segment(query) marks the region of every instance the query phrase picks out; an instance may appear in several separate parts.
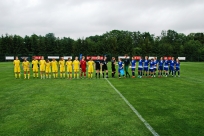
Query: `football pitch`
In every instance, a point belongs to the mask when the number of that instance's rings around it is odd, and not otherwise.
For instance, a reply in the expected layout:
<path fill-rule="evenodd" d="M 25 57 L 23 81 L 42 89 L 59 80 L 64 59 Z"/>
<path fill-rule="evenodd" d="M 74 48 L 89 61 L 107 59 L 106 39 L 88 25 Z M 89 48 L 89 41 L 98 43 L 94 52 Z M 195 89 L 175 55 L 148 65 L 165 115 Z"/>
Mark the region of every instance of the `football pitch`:
<path fill-rule="evenodd" d="M 13 66 L 12 62 L 0 62 L 0 136 L 11 135 L 13 136 L 18 135 L 49 135 L 90 136 L 107 136 L 111 135 L 120 136 L 144 136 L 153 135 L 151 131 L 159 135 L 188 136 L 204 136 L 204 76 L 203 63 L 185 62 L 181 62 L 181 77 L 145 78 L 127 78 L 125 79 L 111 78 L 111 72 L 109 67 L 109 79 L 76 79 L 72 80 L 62 79 L 33 79 L 31 71 L 31 77 L 28 81 L 23 79 L 23 73 L 21 76 L 22 79 L 14 79 Z M 153 130 L 147 129 L 146 122 Z M 134 112 L 134 109 L 138 112 L 139 116 Z M 135 108 L 131 109 L 131 105 Z M 141 118 L 146 121 L 141 121 Z"/>

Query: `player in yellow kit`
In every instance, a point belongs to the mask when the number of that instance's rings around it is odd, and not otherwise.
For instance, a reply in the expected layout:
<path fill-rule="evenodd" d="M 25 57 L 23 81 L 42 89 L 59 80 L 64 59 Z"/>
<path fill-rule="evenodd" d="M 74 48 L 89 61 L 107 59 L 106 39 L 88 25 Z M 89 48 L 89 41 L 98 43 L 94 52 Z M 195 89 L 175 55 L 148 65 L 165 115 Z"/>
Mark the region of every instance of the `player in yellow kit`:
<path fill-rule="evenodd" d="M 79 78 L 79 67 L 80 63 L 77 56 L 76 58 L 75 56 L 75 60 L 73 62 L 74 76 L 74 78 Z"/>
<path fill-rule="evenodd" d="M 67 71 L 67 78 L 72 79 L 72 62 L 70 58 L 69 57 L 67 63 L 66 61 Z"/>
<path fill-rule="evenodd" d="M 35 57 L 33 61 L 32 62 L 33 67 L 32 65 L 33 71 L 33 75 L 34 79 L 36 76 L 38 79 L 38 59 L 37 61 Z"/>
<path fill-rule="evenodd" d="M 18 76 L 20 78 L 21 77 L 20 72 L 20 59 L 19 61 L 17 55 L 14 61 L 13 60 L 14 68 L 15 77 L 17 80 Z"/>
<path fill-rule="evenodd" d="M 65 61 L 63 57 L 62 56 L 59 62 L 60 72 L 60 78 L 63 78 L 61 77 L 65 78 Z"/>
<path fill-rule="evenodd" d="M 23 63 L 22 64 L 24 72 L 24 79 L 26 79 L 26 72 L 28 76 L 28 80 L 30 77 L 30 65 L 29 60 L 28 62 L 26 58 L 25 58 Z"/>
<path fill-rule="evenodd" d="M 50 63 L 49 59 L 47 59 L 45 64 L 46 68 L 45 67 L 46 78 L 51 78 L 51 74 L 50 76 L 51 72 L 51 61 Z"/>
<path fill-rule="evenodd" d="M 53 60 L 51 62 L 52 69 L 53 77 L 56 78 L 58 77 L 58 63 L 53 57 Z"/>
<path fill-rule="evenodd" d="M 39 60 L 40 70 L 41 79 L 44 79 L 45 77 L 45 65 L 46 61 L 44 60 L 44 56 L 42 56 L 40 62 Z"/>
<path fill-rule="evenodd" d="M 91 57 L 90 60 L 88 62 L 88 78 L 92 78 L 92 76 L 94 68 L 94 64 L 95 64 L 93 60 L 92 59 Z"/>

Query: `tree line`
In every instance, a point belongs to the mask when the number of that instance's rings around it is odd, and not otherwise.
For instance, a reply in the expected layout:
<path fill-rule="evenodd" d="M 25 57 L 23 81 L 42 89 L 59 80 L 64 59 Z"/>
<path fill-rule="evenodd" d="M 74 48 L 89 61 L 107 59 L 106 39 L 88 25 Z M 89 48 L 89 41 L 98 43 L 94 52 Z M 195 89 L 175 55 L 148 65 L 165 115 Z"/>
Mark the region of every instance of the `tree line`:
<path fill-rule="evenodd" d="M 118 30 L 112 30 L 101 35 L 97 35 L 84 38 L 79 38 L 75 40 L 69 37 L 65 37 L 61 38 L 57 37 L 52 33 L 49 33 L 44 36 L 34 34 L 29 36 L 22 37 L 18 35 L 11 35 L 5 34 L 0 37 L 0 61 L 4 61 L 5 57 L 10 55 L 15 56 L 29 56 L 40 55 L 47 56 L 51 55 L 64 56 L 72 55 L 73 56 L 79 56 L 81 53 L 86 56 L 89 55 L 98 55 L 117 56 L 127 54 L 131 56 L 135 55 L 140 56 L 158 56 L 156 57 L 165 56 L 186 57 L 188 61 L 204 61 L 204 33 L 190 33 L 188 36 L 182 33 L 178 33 L 173 30 L 162 31 L 160 36 L 156 36 L 147 32 L 134 32 Z"/>

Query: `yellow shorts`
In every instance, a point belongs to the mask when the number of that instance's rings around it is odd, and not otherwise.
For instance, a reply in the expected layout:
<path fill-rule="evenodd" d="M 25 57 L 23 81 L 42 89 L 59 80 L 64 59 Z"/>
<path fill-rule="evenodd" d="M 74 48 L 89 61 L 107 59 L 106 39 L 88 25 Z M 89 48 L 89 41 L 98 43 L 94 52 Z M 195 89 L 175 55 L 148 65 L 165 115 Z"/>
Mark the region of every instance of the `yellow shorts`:
<path fill-rule="evenodd" d="M 29 72 L 30 71 L 29 68 L 24 68 L 24 72 Z"/>
<path fill-rule="evenodd" d="M 38 68 L 34 67 L 33 70 L 33 72 L 38 72 Z"/>
<path fill-rule="evenodd" d="M 40 66 L 40 71 L 45 71 L 45 66 Z"/>
<path fill-rule="evenodd" d="M 56 68 L 52 68 L 52 72 L 58 72 L 58 69 Z"/>
<path fill-rule="evenodd" d="M 74 69 L 74 72 L 79 72 L 79 69 Z"/>
<path fill-rule="evenodd" d="M 45 72 L 47 73 L 51 73 L 51 69 L 50 68 L 46 68 Z"/>
<path fill-rule="evenodd" d="M 65 67 L 60 67 L 60 72 L 65 72 Z"/>
<path fill-rule="evenodd" d="M 68 67 L 70 68 L 67 68 L 67 72 L 72 72 L 72 67 Z"/>
<path fill-rule="evenodd" d="M 93 73 L 93 68 L 88 68 L 88 73 Z"/>
<path fill-rule="evenodd" d="M 14 67 L 14 72 L 17 73 L 15 72 L 19 73 L 20 71 L 20 66 L 18 67 Z"/>

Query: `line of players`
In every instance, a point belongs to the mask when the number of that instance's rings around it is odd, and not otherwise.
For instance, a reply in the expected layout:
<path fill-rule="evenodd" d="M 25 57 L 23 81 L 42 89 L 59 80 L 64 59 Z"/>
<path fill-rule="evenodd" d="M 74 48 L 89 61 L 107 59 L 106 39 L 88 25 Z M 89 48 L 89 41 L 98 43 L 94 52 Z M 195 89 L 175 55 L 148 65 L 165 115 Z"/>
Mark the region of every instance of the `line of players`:
<path fill-rule="evenodd" d="M 147 56 L 146 55 L 144 60 L 141 58 L 138 62 L 138 78 L 147 77 L 156 77 L 156 72 L 158 69 L 158 77 L 159 77 L 165 76 L 166 77 L 171 74 L 171 75 L 176 77 L 176 72 L 179 78 L 180 76 L 180 62 L 178 58 L 175 60 L 173 56 L 171 60 L 163 59 L 163 57 L 160 58 L 160 60 L 157 60 L 156 57 L 153 58 L 149 60 Z M 125 70 L 126 78 L 129 75 L 127 67 L 129 62 L 131 66 L 130 67 L 132 70 L 132 76 L 134 79 L 135 75 L 136 61 L 134 57 L 133 56 L 131 62 L 128 61 L 127 56 L 125 56 L 124 63 L 124 65 L 121 59 L 120 59 L 118 63 L 119 67 L 118 73 L 119 72 L 124 69 Z M 120 73 L 119 76 L 120 78 Z M 123 76 L 125 76 L 124 74 Z"/>
<path fill-rule="evenodd" d="M 94 68 L 95 66 L 96 73 L 96 77 L 99 77 L 100 79 L 100 71 L 102 68 L 103 79 L 104 77 L 108 78 L 108 71 L 106 58 L 105 56 L 103 61 L 101 61 L 99 56 L 98 56 L 96 61 L 93 61 L 91 57 L 87 63 L 84 56 L 82 58 L 80 62 L 76 56 L 74 61 L 71 61 L 70 57 L 69 59 L 68 57 L 68 61 L 65 62 L 64 58 L 62 56 L 58 63 L 55 59 L 52 59 L 52 61 L 49 61 L 49 59 L 45 60 L 44 59 L 43 55 L 40 61 L 39 61 L 34 58 L 34 60 L 32 60 L 32 66 L 33 76 L 34 78 L 38 78 L 39 76 L 38 72 L 40 69 L 40 78 L 42 79 L 47 78 L 51 78 L 51 73 L 53 76 L 53 78 L 58 78 L 58 68 L 60 72 L 60 78 L 65 78 L 66 76 L 65 72 L 66 70 L 68 80 L 69 79 L 72 79 L 72 75 L 73 76 L 72 72 L 74 72 L 74 76 L 73 78 L 85 78 L 86 76 L 86 70 L 88 65 L 88 78 L 92 78 L 93 76 Z M 24 73 L 24 79 L 30 79 L 30 63 L 25 58 L 24 61 L 23 60 L 22 65 Z M 20 61 L 17 56 L 13 62 L 14 66 L 15 79 L 20 78 L 21 78 L 21 76 L 20 69 L 21 71 L 20 65 Z M 79 77 L 79 73 L 81 70 L 81 74 Z"/>
<path fill-rule="evenodd" d="M 60 70 L 60 78 L 65 78 L 65 67 L 67 67 L 66 70 L 67 74 L 67 78 L 72 79 L 72 69 L 74 72 L 74 78 L 79 78 L 79 71 L 81 71 L 81 73 L 80 77 L 86 77 L 86 69 L 88 65 L 88 78 L 92 78 L 93 76 L 94 68 L 95 66 L 96 73 L 95 77 L 101 78 L 100 77 L 100 71 L 102 68 L 103 79 L 104 77 L 108 78 L 108 69 L 106 57 L 101 61 L 99 56 L 98 55 L 97 60 L 93 61 L 91 57 L 87 64 L 84 56 L 83 56 L 81 61 L 78 60 L 78 57 L 75 57 L 75 60 L 72 62 L 70 58 L 65 62 L 64 58 L 62 56 L 58 63 L 54 58 L 50 63 L 49 59 L 45 60 L 43 56 L 40 61 L 34 59 L 32 62 L 33 77 L 38 79 L 38 69 L 40 69 L 40 75 L 41 79 L 46 78 L 51 78 L 51 73 L 53 76 L 53 78 L 58 78 L 58 66 Z M 172 60 L 163 60 L 162 56 L 159 61 L 156 58 L 149 60 L 147 56 L 146 55 L 144 60 L 140 59 L 138 62 L 138 77 L 141 78 L 142 76 L 155 77 L 157 69 L 158 69 L 158 77 L 166 76 L 167 77 L 171 72 L 172 76 L 176 76 L 176 71 L 177 73 L 179 78 L 180 74 L 180 63 L 178 59 L 174 60 L 174 57 L 172 57 Z M 116 65 L 116 61 L 114 57 L 112 57 L 111 63 L 112 73 L 112 77 L 115 77 L 116 70 L 115 66 L 118 65 L 118 74 L 119 78 L 122 76 L 126 77 L 130 76 L 129 72 L 128 71 L 129 67 L 129 63 L 131 65 L 130 67 L 132 71 L 132 75 L 133 79 L 135 77 L 136 61 L 134 57 L 132 57 L 131 63 L 128 58 L 127 60 L 127 55 L 126 55 L 124 60 L 120 59 L 119 60 L 117 64 Z M 30 78 L 30 62 L 25 59 L 22 64 L 24 72 L 24 79 L 26 79 L 26 74 L 28 79 Z M 14 65 L 15 78 L 20 78 L 20 62 L 17 56 L 13 63 Z M 38 68 L 38 65 L 40 65 L 40 68 Z M 125 71 L 125 73 L 123 72 L 121 71 Z"/>

